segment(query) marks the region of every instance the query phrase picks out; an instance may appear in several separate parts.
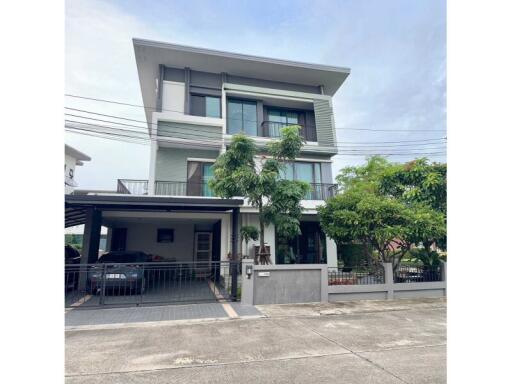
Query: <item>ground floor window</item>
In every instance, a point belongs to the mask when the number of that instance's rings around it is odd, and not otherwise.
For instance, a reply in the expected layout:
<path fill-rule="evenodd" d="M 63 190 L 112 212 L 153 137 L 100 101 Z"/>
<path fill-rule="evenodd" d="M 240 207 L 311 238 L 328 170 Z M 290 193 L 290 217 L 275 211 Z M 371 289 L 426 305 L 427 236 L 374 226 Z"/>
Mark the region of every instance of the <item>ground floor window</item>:
<path fill-rule="evenodd" d="M 277 236 L 276 241 L 277 254 L 276 255 L 276 264 L 318 264 L 327 262 L 326 242 L 326 238 L 318 222 L 301 222 L 300 226 L 302 234 L 292 239 L 287 240 L 281 237 Z"/>

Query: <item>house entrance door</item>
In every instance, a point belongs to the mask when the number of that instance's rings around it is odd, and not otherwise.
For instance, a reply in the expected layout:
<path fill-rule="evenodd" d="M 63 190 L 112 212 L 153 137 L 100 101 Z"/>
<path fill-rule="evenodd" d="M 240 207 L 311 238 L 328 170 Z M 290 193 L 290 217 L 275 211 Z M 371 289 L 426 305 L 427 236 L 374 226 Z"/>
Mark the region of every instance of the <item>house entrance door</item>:
<path fill-rule="evenodd" d="M 201 276 L 210 273 L 211 268 L 212 252 L 212 232 L 195 232 L 194 249 L 194 253 L 195 269 L 196 275 Z"/>

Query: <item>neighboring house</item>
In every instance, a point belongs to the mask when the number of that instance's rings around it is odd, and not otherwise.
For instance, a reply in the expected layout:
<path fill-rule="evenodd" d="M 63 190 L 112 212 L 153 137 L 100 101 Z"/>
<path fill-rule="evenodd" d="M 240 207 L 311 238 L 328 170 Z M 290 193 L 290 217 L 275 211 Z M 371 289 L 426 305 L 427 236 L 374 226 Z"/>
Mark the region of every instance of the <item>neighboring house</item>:
<path fill-rule="evenodd" d="M 233 134 L 243 132 L 252 137 L 260 147 L 279 137 L 281 127 L 299 124 L 306 143 L 298 159 L 287 167 L 286 177 L 311 183 L 312 190 L 303 202 L 302 235 L 290 242 L 276 237 L 273 224 L 266 229 L 265 238 L 270 248 L 272 262 L 278 264 L 301 263 L 327 263 L 331 266 L 337 266 L 336 244 L 321 231 L 316 209 L 333 193 L 332 158 L 337 152 L 337 140 L 331 100 L 351 71 L 346 68 L 258 57 L 144 40 L 134 39 L 135 56 L 151 143 L 149 180 L 118 180 L 117 194 L 92 194 L 69 197 L 66 201 L 66 225 L 86 224 L 86 233 L 98 233 L 99 225 L 109 227 L 107 250 L 139 250 L 171 260 L 226 260 L 230 252 L 237 251 L 239 226 L 257 224 L 257 210 L 240 199 L 222 199 L 214 196 L 207 183 L 212 176 L 212 166 L 216 158 L 229 146 Z M 242 255 L 254 255 L 255 242 L 250 242 L 248 248 L 243 244 Z M 94 245 L 86 246 L 90 262 L 94 261 Z"/>
<path fill-rule="evenodd" d="M 91 158 L 83 153 L 72 147 L 68 145 L 65 145 L 65 169 L 64 167 L 65 175 L 65 193 L 69 194 L 73 192 L 75 187 L 78 185 L 75 180 L 75 170 L 77 166 L 82 166 L 84 161 L 90 161 Z"/>

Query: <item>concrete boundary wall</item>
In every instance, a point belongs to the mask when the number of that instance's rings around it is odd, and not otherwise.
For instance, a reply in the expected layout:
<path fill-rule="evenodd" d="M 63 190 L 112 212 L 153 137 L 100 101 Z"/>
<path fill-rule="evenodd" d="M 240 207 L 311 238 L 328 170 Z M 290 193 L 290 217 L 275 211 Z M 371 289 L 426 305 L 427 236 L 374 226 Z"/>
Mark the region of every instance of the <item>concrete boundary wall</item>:
<path fill-rule="evenodd" d="M 328 278 L 327 265 L 323 264 L 281 265 L 254 265 L 252 259 L 242 261 L 242 295 L 241 302 L 248 305 L 320 302 L 332 302 L 356 300 L 388 300 L 404 298 L 426 298 L 446 296 L 447 292 L 446 278 L 447 274 L 446 263 L 443 263 L 441 270 L 442 281 L 432 282 L 400 283 L 394 283 L 393 278 L 392 265 L 388 263 L 383 263 L 385 274 L 384 284 L 353 285 L 328 285 Z M 248 267 L 252 269 L 252 274 L 246 274 Z"/>
<path fill-rule="evenodd" d="M 248 261 L 244 260 L 242 264 L 242 304 L 256 305 L 259 304 L 277 304 L 296 303 L 319 302 L 327 302 L 328 297 L 327 286 L 327 265 L 323 264 L 295 265 L 253 265 L 252 260 Z M 247 265 L 253 268 L 252 274 L 247 274 Z"/>

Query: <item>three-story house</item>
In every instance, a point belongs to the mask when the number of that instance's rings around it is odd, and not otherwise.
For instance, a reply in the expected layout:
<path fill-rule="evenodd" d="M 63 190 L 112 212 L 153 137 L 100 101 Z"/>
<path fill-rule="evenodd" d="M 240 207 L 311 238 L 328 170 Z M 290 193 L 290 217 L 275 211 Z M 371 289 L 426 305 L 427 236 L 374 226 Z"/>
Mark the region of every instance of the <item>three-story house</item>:
<path fill-rule="evenodd" d="M 257 210 L 240 199 L 222 199 L 214 196 L 208 185 L 215 159 L 228 148 L 234 134 L 242 132 L 253 138 L 262 149 L 271 141 L 279 138 L 281 128 L 287 125 L 300 125 L 305 143 L 297 160 L 287 165 L 284 177 L 309 182 L 311 190 L 302 202 L 301 235 L 291 241 L 277 237 L 273 225 L 266 227 L 265 239 L 270 249 L 272 263 L 279 264 L 325 263 L 334 268 L 337 264 L 336 244 L 321 231 L 316 208 L 334 193 L 332 158 L 337 152 L 337 139 L 331 99 L 351 72 L 346 68 L 259 57 L 138 39 L 133 39 L 135 57 L 151 144 L 148 180 L 118 180 L 117 194 L 109 196 L 82 196 L 74 204 L 93 204 L 96 214 L 84 211 L 90 219 L 109 228 L 107 249 L 112 250 L 138 250 L 159 256 L 165 260 L 184 261 L 226 260 L 234 249 L 241 246 L 236 240 L 240 225 L 257 225 Z M 251 242 L 242 245 L 242 255 L 253 255 L 258 242 Z M 87 261 L 94 262 L 95 256 L 89 256 Z M 97 231 L 92 223 L 91 231 Z"/>

